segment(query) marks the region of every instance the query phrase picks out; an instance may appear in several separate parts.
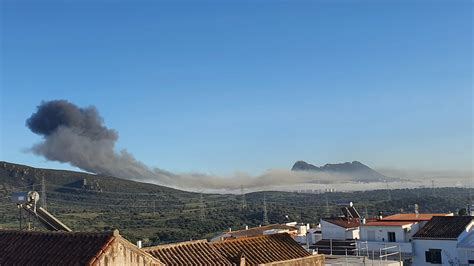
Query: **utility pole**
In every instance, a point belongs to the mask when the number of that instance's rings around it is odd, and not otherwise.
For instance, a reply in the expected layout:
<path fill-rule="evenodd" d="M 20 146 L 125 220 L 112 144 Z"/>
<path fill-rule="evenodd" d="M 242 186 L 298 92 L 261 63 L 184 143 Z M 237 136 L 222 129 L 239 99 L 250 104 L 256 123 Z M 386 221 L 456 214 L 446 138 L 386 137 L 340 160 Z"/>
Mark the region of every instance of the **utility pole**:
<path fill-rule="evenodd" d="M 432 197 L 436 197 L 435 185 L 435 181 L 433 180 L 431 180 L 432 188 Z"/>
<path fill-rule="evenodd" d="M 263 223 L 264 225 L 268 225 L 269 223 L 267 210 L 267 206 L 265 194 L 264 193 L 263 204 Z"/>
<path fill-rule="evenodd" d="M 241 196 L 242 202 L 241 209 L 242 211 L 246 209 L 247 207 L 246 199 L 244 191 L 243 185 L 241 185 Z"/>
<path fill-rule="evenodd" d="M 204 194 L 200 193 L 200 219 L 203 223 L 205 220 L 205 207 L 204 202 L 203 195 Z"/>
<path fill-rule="evenodd" d="M 329 192 L 326 192 L 325 195 L 326 209 L 326 217 L 329 217 L 330 216 L 329 211 L 329 205 L 327 193 Z"/>
<path fill-rule="evenodd" d="M 390 201 L 391 201 L 391 195 L 388 182 L 386 179 L 385 183 L 386 181 L 387 195 L 387 200 Z"/>
<path fill-rule="evenodd" d="M 46 188 L 44 175 L 42 176 L 41 191 L 42 207 L 43 208 L 46 210 L 47 210 L 46 193 Z"/>

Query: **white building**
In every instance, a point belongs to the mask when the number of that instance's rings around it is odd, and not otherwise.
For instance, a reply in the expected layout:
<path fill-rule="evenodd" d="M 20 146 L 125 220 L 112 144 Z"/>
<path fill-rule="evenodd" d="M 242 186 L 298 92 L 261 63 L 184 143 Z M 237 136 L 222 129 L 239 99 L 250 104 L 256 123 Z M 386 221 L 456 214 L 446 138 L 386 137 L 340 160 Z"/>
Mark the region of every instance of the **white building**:
<path fill-rule="evenodd" d="M 383 249 L 389 247 L 393 247 L 389 252 L 401 252 L 402 258 L 410 258 L 413 254 L 412 238 L 414 234 L 420 230 L 429 220 L 436 216 L 453 216 L 452 212 L 447 214 L 397 214 L 389 216 L 373 221 L 363 222 L 360 226 L 360 239 L 357 246 L 365 252 L 378 256 L 382 255 L 386 253 Z"/>
<path fill-rule="evenodd" d="M 341 208 L 342 216 L 338 217 L 325 218 L 321 219 L 321 224 L 320 222 L 322 237 L 324 239 L 342 240 L 353 239 L 359 239 L 359 234 L 360 216 L 359 214 L 351 202 L 350 202 L 349 206 L 345 206 Z"/>
<path fill-rule="evenodd" d="M 344 240 L 351 239 L 359 239 L 359 231 L 360 219 L 350 219 L 343 217 L 336 217 L 334 218 L 325 218 L 321 220 L 321 227 L 322 239 Z"/>
<path fill-rule="evenodd" d="M 419 231 L 413 237 L 413 247 L 414 253 L 413 260 L 413 264 L 419 266 L 436 264 L 441 265 L 470 265 L 474 264 L 474 238 L 473 233 L 474 217 L 470 216 L 455 216 L 453 217 L 434 217 Z"/>

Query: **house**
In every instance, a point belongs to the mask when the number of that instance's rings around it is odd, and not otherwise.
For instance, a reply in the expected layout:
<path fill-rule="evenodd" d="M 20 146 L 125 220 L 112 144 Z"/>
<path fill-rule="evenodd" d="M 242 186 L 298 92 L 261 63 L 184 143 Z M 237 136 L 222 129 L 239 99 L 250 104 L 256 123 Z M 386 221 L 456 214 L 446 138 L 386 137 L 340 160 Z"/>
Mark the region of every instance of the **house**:
<path fill-rule="evenodd" d="M 413 236 L 413 246 L 414 254 L 413 261 L 414 265 L 430 265 L 434 264 L 447 265 L 469 265 L 474 264 L 474 256 L 473 233 L 474 217 L 470 216 L 449 216 L 447 217 L 434 217 L 421 229 Z"/>
<path fill-rule="evenodd" d="M 29 231 L 7 230 L 0 230 L 0 265 L 29 265 L 33 264 L 40 265 L 163 265 L 161 262 L 120 236 L 119 231 L 115 230 L 111 232 L 99 233 L 71 232 L 49 232 Z"/>
<path fill-rule="evenodd" d="M 231 239 L 215 242 L 208 242 L 205 240 L 192 241 L 166 245 L 144 248 L 143 250 L 168 265 L 237 265 L 241 266 L 250 265 L 285 265 L 290 266 L 295 265 L 313 265 L 315 266 L 324 265 L 324 256 L 320 255 L 312 255 L 297 243 L 291 236 L 286 233 L 281 234 L 263 235 Z"/>
<path fill-rule="evenodd" d="M 452 216 L 452 213 L 430 213 L 421 214 L 411 213 L 405 214 L 397 214 L 380 218 L 376 220 L 366 222 L 363 220 L 360 226 L 360 239 L 357 243 L 359 249 L 378 256 L 383 255 L 383 249 L 388 246 L 397 247 L 389 251 L 394 252 L 401 252 L 402 257 L 406 258 L 410 258 L 413 254 L 412 239 L 414 234 L 424 226 L 428 221 L 437 216 Z M 376 254 L 370 252 L 376 252 Z"/>
<path fill-rule="evenodd" d="M 351 202 L 349 206 L 345 206 L 341 208 L 342 216 L 337 217 L 325 218 L 321 219 L 321 227 L 322 239 L 344 240 L 351 239 L 359 239 L 359 234 L 360 216 L 359 214 Z"/>

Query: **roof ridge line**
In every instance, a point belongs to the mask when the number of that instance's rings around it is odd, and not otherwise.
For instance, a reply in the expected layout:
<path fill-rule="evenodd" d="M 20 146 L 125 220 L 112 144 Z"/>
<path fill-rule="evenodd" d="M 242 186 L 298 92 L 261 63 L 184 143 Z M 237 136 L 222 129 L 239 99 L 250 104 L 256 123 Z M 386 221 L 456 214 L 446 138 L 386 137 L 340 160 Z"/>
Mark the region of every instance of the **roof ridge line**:
<path fill-rule="evenodd" d="M 185 245 L 201 243 L 210 243 L 206 240 L 208 239 L 200 239 L 198 240 L 193 240 L 182 242 L 172 243 L 160 245 L 153 246 L 147 247 L 142 248 L 142 250 L 149 251 L 160 249 L 170 248 L 173 247 L 177 247 Z"/>

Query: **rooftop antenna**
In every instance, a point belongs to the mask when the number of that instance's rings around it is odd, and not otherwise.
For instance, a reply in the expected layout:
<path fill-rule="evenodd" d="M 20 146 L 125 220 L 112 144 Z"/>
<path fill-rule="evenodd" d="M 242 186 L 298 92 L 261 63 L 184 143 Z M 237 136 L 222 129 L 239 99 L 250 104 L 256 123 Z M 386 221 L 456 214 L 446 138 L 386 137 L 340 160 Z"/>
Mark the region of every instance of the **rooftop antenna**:
<path fill-rule="evenodd" d="M 44 175 L 42 176 L 41 191 L 41 203 L 42 209 L 43 207 L 46 211 L 47 210 L 46 193 L 46 188 Z"/>
<path fill-rule="evenodd" d="M 389 181 L 385 180 L 387 192 L 387 200 L 390 201 L 391 201 L 391 195 L 388 182 Z"/>
<path fill-rule="evenodd" d="M 202 191 L 200 194 L 200 219 L 203 223 L 205 220 L 205 206 Z"/>
<path fill-rule="evenodd" d="M 243 185 L 241 185 L 241 197 L 242 201 L 241 210 L 243 210 L 247 208 L 246 198 L 245 195 Z"/>
<path fill-rule="evenodd" d="M 269 224 L 267 208 L 266 197 L 264 193 L 263 202 L 263 223 L 264 225 L 268 225 Z"/>

